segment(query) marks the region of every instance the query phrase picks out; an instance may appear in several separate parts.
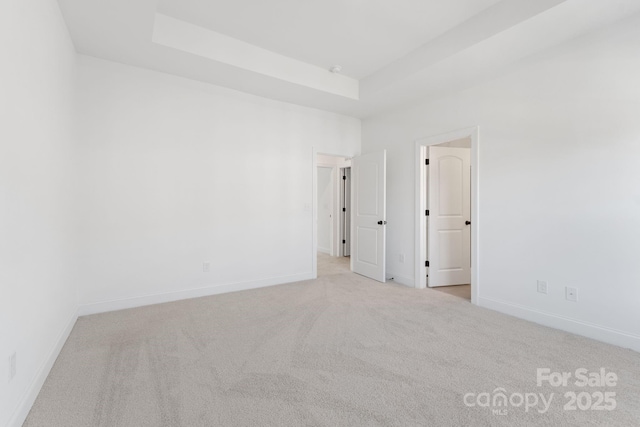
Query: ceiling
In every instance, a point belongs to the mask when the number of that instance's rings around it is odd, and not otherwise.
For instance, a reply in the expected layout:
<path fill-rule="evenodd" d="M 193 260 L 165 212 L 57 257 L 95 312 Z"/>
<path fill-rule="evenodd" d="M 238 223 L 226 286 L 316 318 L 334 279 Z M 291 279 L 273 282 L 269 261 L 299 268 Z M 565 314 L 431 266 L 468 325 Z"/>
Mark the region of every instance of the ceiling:
<path fill-rule="evenodd" d="M 500 0 L 326 0 L 319 1 L 305 0 L 244 0 L 222 1 L 192 0 L 160 0 L 158 4 L 159 12 L 230 36 L 295 59 L 327 69 L 336 64 L 343 66 L 343 74 L 359 79 L 366 77 L 389 63 L 402 57 L 444 32 L 460 24 Z"/>
<path fill-rule="evenodd" d="M 177 75 L 270 98 L 359 117 L 366 117 L 423 98 L 466 87 L 495 75 L 505 67 L 525 57 L 640 11 L 640 0 L 273 0 L 58 0 L 78 53 Z M 328 70 L 332 65 L 340 65 L 343 71 L 336 75 Z"/>

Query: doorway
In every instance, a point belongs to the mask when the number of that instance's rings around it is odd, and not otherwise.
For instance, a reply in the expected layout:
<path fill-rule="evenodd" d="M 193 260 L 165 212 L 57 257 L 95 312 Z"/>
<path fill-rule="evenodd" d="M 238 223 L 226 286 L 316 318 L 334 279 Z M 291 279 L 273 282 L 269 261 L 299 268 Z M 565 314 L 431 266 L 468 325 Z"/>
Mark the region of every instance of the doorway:
<path fill-rule="evenodd" d="M 475 127 L 423 139 L 416 141 L 416 205 L 418 209 L 416 216 L 416 279 L 415 284 L 416 288 L 435 288 L 454 295 L 470 298 L 472 303 L 477 304 L 479 292 L 478 279 L 478 258 L 477 254 L 479 225 L 477 209 L 478 183 L 478 128 Z"/>
<path fill-rule="evenodd" d="M 342 273 L 350 271 L 351 225 L 351 159 L 340 156 L 321 154 L 316 154 L 316 228 L 316 243 L 317 250 L 316 257 L 317 273 L 319 277 L 324 275 Z"/>

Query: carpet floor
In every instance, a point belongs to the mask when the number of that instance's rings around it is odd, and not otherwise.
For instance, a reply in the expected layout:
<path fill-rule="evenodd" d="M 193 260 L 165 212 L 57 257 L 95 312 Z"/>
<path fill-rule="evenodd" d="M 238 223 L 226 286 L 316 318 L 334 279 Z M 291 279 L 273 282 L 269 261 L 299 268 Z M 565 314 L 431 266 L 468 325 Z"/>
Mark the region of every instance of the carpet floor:
<path fill-rule="evenodd" d="M 79 318 L 25 422 L 25 426 L 71 427 L 78 426 L 378 426 L 517 426 L 524 425 L 557 426 L 640 426 L 640 354 L 514 318 L 469 304 L 467 300 L 442 292 L 379 283 L 348 272 L 348 260 L 321 256 L 316 280 L 169 303 Z M 615 384 L 580 387 L 574 384 L 579 367 L 598 374 L 602 368 L 617 375 Z M 537 385 L 537 368 L 573 373 L 566 386 Z M 572 405 L 572 391 L 579 397 Z"/>

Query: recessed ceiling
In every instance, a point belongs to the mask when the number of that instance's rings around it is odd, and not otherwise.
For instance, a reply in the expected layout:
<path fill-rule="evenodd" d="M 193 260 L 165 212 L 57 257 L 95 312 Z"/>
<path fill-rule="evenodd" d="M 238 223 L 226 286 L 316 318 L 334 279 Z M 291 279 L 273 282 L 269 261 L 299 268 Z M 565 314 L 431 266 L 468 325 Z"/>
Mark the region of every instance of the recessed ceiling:
<path fill-rule="evenodd" d="M 340 64 L 344 75 L 359 79 L 366 77 L 391 62 L 400 58 L 448 30 L 457 26 L 500 0 L 326 0 L 319 1 L 301 0 L 244 0 L 222 1 L 198 0 L 159 0 L 157 12 L 186 21 L 283 55 L 327 69 L 334 64 Z"/>
<path fill-rule="evenodd" d="M 640 1 L 634 0 L 247 0 L 58 0 L 76 48 L 79 53 L 226 87 L 264 97 L 359 117 L 366 117 L 420 99 L 463 88 L 496 75 L 507 66 L 525 57 L 640 11 Z M 342 74 L 331 73 L 328 68 L 337 64 L 342 65 Z"/>

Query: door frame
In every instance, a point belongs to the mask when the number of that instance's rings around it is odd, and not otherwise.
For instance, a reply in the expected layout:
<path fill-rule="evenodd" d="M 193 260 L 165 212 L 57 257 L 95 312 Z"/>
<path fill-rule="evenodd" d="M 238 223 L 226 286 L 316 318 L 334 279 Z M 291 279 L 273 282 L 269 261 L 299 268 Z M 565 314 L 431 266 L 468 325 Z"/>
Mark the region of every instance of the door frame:
<path fill-rule="evenodd" d="M 340 189 L 339 193 L 338 208 L 339 222 L 338 245 L 338 257 L 345 257 L 345 245 L 341 240 L 347 240 L 349 247 L 349 257 L 351 250 L 351 202 L 352 198 L 351 189 L 351 165 L 348 166 L 340 166 L 338 169 L 338 179 L 341 184 L 344 181 L 342 177 L 347 175 L 346 169 L 349 169 L 349 177 L 348 182 L 343 185 L 339 185 Z M 347 208 L 344 216 L 341 207 Z M 343 206 L 343 201 L 345 201 L 347 205 Z M 349 221 L 345 221 L 348 215 Z M 347 199 L 346 194 L 348 194 L 348 202 Z M 348 188 L 348 193 L 345 192 Z"/>
<path fill-rule="evenodd" d="M 428 259 L 426 235 L 427 229 L 427 217 L 425 213 L 427 206 L 427 188 L 426 184 L 427 168 L 424 161 L 427 157 L 427 147 L 466 138 L 471 138 L 471 250 L 471 303 L 478 305 L 480 287 L 479 278 L 478 250 L 479 246 L 480 225 L 478 209 L 479 187 L 479 127 L 475 126 L 433 136 L 422 138 L 415 141 L 416 176 L 415 195 L 416 206 L 415 215 L 415 275 L 414 286 L 418 289 L 426 289 L 427 268 L 424 263 Z"/>
<path fill-rule="evenodd" d="M 348 160 L 352 159 L 353 154 L 340 154 L 324 152 L 318 152 L 316 147 L 312 146 L 311 154 L 312 158 L 312 199 L 310 205 L 305 202 L 305 211 L 307 210 L 306 206 L 310 206 L 312 221 L 312 245 L 311 249 L 312 273 L 312 278 L 317 278 L 317 236 L 317 216 L 318 212 L 317 199 L 317 166 L 327 166 L 317 160 L 317 154 L 336 157 L 341 157 Z M 334 175 L 339 172 L 340 167 L 336 166 Z M 336 196 L 334 193 L 334 199 L 338 198 L 339 194 Z"/>

